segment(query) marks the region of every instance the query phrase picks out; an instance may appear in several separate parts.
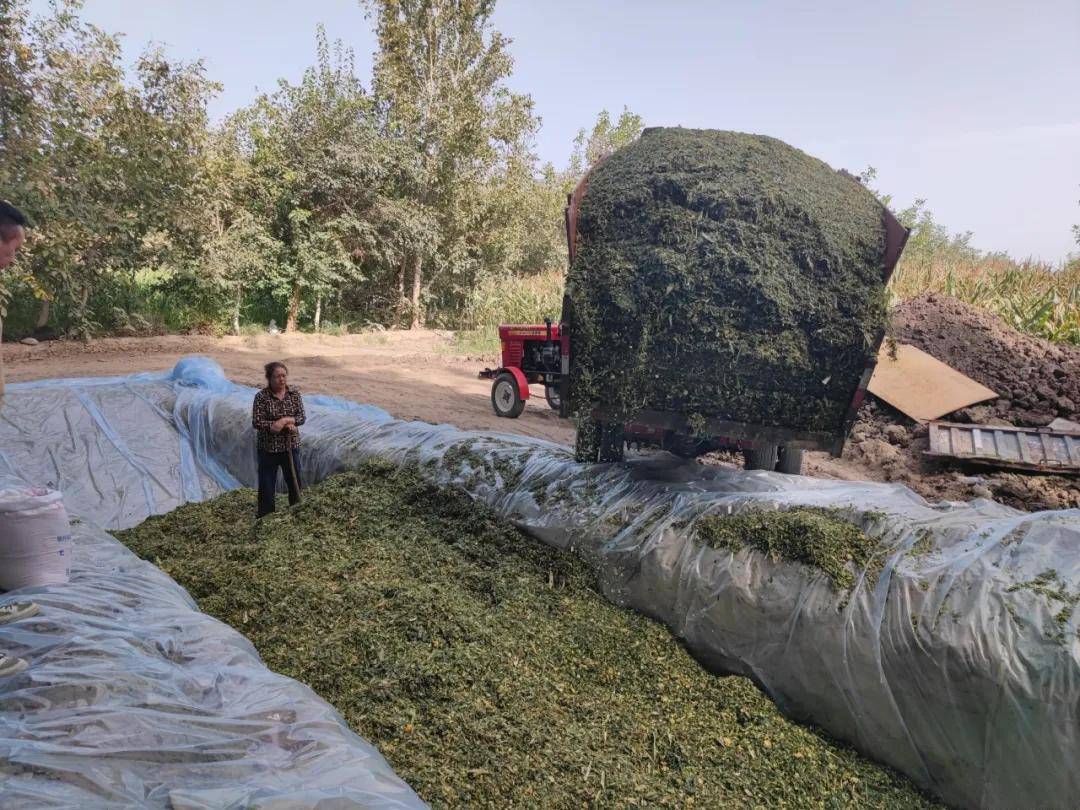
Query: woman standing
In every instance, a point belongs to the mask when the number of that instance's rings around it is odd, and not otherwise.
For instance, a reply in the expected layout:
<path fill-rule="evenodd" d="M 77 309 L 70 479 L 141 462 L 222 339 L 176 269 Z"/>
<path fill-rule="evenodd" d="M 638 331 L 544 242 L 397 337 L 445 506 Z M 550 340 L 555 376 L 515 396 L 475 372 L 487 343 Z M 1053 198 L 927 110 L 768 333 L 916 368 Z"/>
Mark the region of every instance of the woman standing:
<path fill-rule="evenodd" d="M 257 433 L 258 479 L 258 501 L 257 518 L 273 512 L 278 469 L 282 469 L 288 489 L 290 506 L 300 501 L 298 448 L 300 443 L 298 428 L 306 419 L 301 394 L 287 385 L 288 370 L 283 363 L 275 361 L 265 365 L 265 375 L 268 385 L 256 393 L 253 404 L 252 423 Z"/>

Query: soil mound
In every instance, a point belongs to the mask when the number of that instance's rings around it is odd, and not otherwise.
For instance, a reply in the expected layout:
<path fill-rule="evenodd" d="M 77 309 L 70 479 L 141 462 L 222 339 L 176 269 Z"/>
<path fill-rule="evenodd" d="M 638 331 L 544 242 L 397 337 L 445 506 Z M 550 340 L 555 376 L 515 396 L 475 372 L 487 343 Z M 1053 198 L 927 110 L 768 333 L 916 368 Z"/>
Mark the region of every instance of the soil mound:
<path fill-rule="evenodd" d="M 999 399 L 958 414 L 962 420 L 984 423 L 995 417 L 1022 426 L 1045 426 L 1058 416 L 1076 421 L 1080 404 L 1080 348 L 1056 344 L 1020 333 L 995 316 L 950 297 L 930 294 L 902 303 L 893 314 L 893 327 L 897 341 L 912 344 L 997 392 Z"/>
<path fill-rule="evenodd" d="M 902 303 L 893 311 L 893 332 L 897 340 L 917 347 L 999 393 L 999 398 L 942 417 L 948 421 L 988 424 L 1001 423 L 1032 427 L 1048 425 L 1057 416 L 1078 421 L 1077 405 L 1080 401 L 1080 348 L 1055 344 L 1017 332 L 996 316 L 947 296 L 929 294 Z M 968 500 L 984 496 L 1026 511 L 1080 507 L 1080 482 L 1076 478 L 1020 473 L 984 466 L 965 469 L 939 462 L 923 455 L 928 447 L 928 430 L 882 402 L 871 400 L 861 409 L 843 459 L 857 463 L 863 476 L 903 483 L 929 499 Z"/>

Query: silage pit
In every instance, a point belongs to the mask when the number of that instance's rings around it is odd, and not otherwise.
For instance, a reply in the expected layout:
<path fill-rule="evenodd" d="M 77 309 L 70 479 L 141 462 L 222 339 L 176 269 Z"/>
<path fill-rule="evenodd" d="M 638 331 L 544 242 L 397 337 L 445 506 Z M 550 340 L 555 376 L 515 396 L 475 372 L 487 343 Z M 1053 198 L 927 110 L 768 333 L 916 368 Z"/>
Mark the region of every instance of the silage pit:
<path fill-rule="evenodd" d="M 149 520 L 119 535 L 124 542 L 186 586 L 204 609 L 250 637 L 271 668 L 307 683 L 342 712 L 352 729 L 378 745 L 395 769 L 424 799 L 437 806 L 715 806 L 726 803 L 915 806 L 930 804 L 907 780 L 812 731 L 787 720 L 746 678 L 711 676 L 697 664 L 661 625 L 609 603 L 598 590 L 594 573 L 577 555 L 532 540 L 460 490 L 432 486 L 412 470 L 373 463 L 309 488 L 303 505 L 251 526 L 252 492 L 238 491 Z"/>

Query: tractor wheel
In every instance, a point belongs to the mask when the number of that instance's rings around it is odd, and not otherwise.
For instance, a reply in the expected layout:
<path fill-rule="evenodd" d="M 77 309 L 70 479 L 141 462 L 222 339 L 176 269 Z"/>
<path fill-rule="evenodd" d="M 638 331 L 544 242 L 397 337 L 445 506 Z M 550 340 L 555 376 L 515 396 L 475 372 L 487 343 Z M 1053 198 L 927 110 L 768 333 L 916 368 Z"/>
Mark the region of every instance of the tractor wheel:
<path fill-rule="evenodd" d="M 778 449 L 777 445 L 763 444 L 756 448 L 744 451 L 744 468 L 748 470 L 763 470 L 774 471 L 777 465 Z"/>
<path fill-rule="evenodd" d="M 545 397 L 548 404 L 551 409 L 558 412 L 561 406 L 561 401 L 559 387 L 557 384 L 550 384 L 545 386 Z"/>
<path fill-rule="evenodd" d="M 525 406 L 525 402 L 520 395 L 516 380 L 512 374 L 504 372 L 497 375 L 492 383 L 491 400 L 496 417 L 517 418 L 522 412 Z"/>
<path fill-rule="evenodd" d="M 779 459 L 775 469 L 779 472 L 792 475 L 800 475 L 802 471 L 803 454 L 803 450 L 799 448 L 785 447 L 781 447 L 779 453 Z"/>

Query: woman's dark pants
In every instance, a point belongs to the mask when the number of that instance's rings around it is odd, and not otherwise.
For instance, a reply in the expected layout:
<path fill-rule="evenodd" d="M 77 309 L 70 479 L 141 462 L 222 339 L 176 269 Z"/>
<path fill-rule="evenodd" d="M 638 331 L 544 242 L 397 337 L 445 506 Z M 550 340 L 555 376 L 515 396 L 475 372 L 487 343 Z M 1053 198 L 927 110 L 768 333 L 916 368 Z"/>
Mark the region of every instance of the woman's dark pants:
<path fill-rule="evenodd" d="M 293 480 L 292 473 L 294 468 L 298 480 L 300 473 L 298 450 L 294 449 L 290 451 L 293 459 L 293 469 L 289 465 L 287 452 L 274 453 L 258 450 L 258 502 L 257 517 L 261 517 L 276 510 L 274 503 L 278 469 L 281 468 L 288 490 L 290 506 L 299 502 L 299 482 Z"/>

